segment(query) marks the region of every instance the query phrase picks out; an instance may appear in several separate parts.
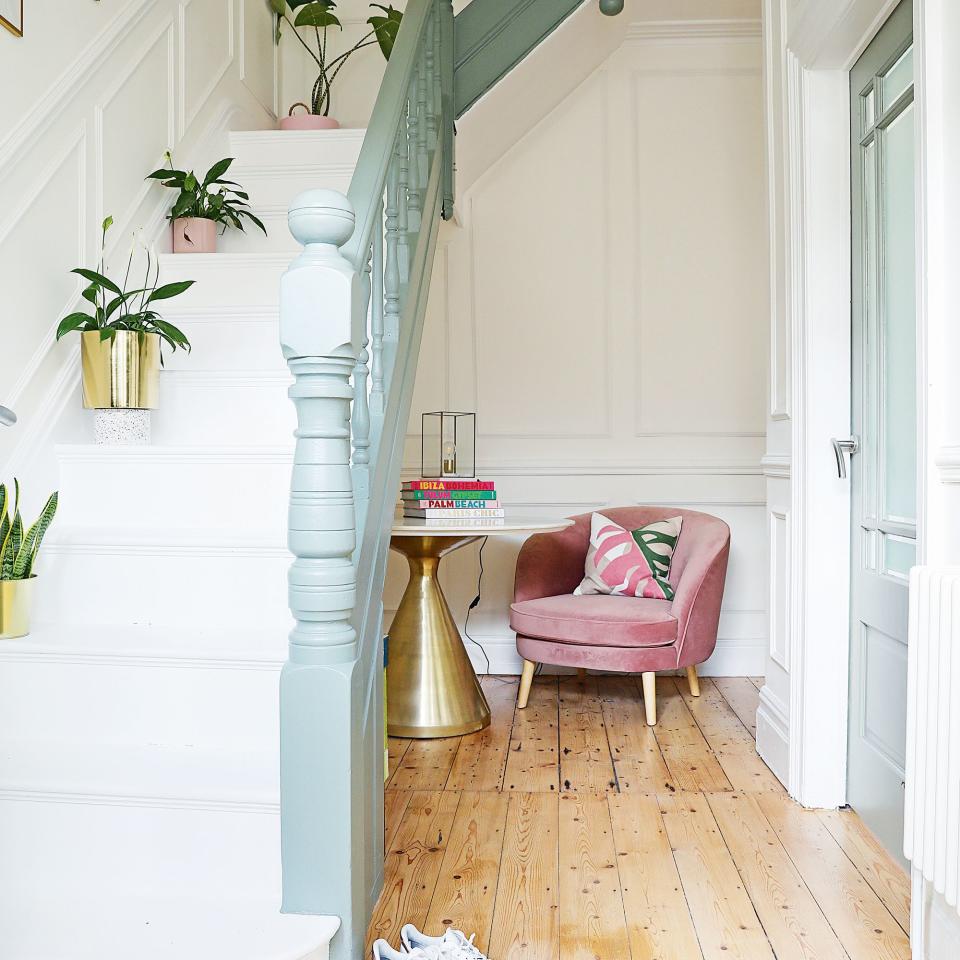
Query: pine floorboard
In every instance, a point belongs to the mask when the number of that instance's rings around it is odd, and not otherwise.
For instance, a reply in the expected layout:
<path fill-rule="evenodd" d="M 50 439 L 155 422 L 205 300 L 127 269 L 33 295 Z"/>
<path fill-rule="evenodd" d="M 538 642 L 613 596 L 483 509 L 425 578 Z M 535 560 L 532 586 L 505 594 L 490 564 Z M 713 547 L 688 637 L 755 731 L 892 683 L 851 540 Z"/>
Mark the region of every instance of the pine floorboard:
<path fill-rule="evenodd" d="M 909 879 L 851 810 L 807 812 L 796 805 L 756 753 L 752 726 L 762 678 L 702 678 L 700 698 L 692 698 L 685 677 L 657 676 L 659 725 L 647 728 L 638 677 L 589 675 L 585 677 L 537 677 L 526 710 L 515 710 L 517 678 L 482 678 L 493 716 L 490 728 L 472 736 L 431 741 L 390 739 L 390 773 L 385 794 L 385 884 L 368 932 L 369 941 L 381 936 L 396 945 L 402 923 L 411 922 L 435 935 L 450 925 L 476 934 L 477 947 L 497 960 L 908 960 Z"/>

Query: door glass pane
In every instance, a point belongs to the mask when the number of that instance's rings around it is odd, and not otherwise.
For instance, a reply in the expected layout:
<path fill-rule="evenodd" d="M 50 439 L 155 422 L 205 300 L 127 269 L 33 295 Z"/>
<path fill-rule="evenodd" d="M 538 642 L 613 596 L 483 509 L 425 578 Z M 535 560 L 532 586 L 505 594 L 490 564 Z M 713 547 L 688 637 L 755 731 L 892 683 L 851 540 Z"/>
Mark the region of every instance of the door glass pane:
<path fill-rule="evenodd" d="M 873 124 L 875 118 L 874 95 L 874 90 L 872 85 L 868 92 L 861 96 L 861 116 L 862 120 L 861 129 L 861 133 L 865 134 Z"/>
<path fill-rule="evenodd" d="M 884 536 L 884 543 L 885 559 L 884 566 L 885 572 L 904 578 L 908 577 L 910 569 L 916 562 L 916 545 L 914 541 L 888 534 Z"/>
<path fill-rule="evenodd" d="M 881 110 L 886 110 L 913 82 L 913 53 L 911 45 L 889 69 L 881 80 L 882 102 Z"/>
<path fill-rule="evenodd" d="M 880 133 L 883 272 L 883 437 L 885 468 L 885 517 L 914 521 L 916 510 L 916 439 L 914 224 L 913 156 L 914 152 L 913 109 L 912 104 Z"/>

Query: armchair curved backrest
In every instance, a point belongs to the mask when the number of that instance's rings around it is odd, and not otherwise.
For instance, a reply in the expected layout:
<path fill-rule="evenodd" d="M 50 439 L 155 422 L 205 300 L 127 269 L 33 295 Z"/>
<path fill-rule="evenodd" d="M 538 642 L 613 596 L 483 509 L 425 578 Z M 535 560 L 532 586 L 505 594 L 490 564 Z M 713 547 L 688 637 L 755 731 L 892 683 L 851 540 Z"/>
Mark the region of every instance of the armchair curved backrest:
<path fill-rule="evenodd" d="M 660 506 L 635 506 L 604 509 L 600 511 L 611 520 L 630 530 L 661 520 L 679 516 L 683 518 L 681 533 L 674 554 L 669 576 L 676 593 L 670 610 L 678 622 L 678 666 L 701 662 L 709 656 L 715 644 L 729 551 L 730 533 L 728 525 L 721 519 L 701 512 Z M 572 593 L 584 577 L 584 565 L 589 544 L 592 513 L 573 516 L 573 525 L 559 532 L 534 535 L 526 541 L 517 557 L 514 602 Z"/>

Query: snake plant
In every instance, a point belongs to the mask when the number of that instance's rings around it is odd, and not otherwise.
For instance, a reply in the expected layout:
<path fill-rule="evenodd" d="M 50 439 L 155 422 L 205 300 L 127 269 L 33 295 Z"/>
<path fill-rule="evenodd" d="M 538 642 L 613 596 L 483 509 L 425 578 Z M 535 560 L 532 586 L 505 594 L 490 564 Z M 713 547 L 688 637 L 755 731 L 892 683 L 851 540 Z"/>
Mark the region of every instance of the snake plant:
<path fill-rule="evenodd" d="M 12 521 L 8 507 L 9 503 L 8 488 L 0 483 L 0 580 L 23 580 L 33 576 L 33 569 L 42 540 L 54 517 L 57 507 L 58 493 L 54 492 L 49 498 L 38 519 L 25 531 L 19 508 L 20 493 L 19 482 L 14 479 L 14 498 L 12 506 Z"/>

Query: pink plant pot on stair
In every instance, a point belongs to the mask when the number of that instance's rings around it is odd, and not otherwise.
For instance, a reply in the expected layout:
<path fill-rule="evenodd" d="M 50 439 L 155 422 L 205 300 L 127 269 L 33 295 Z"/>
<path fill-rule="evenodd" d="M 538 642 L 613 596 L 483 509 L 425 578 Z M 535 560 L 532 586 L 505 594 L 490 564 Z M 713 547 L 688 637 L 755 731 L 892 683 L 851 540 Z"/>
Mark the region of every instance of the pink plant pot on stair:
<path fill-rule="evenodd" d="M 289 115 L 280 119 L 279 126 L 280 130 L 301 131 L 308 131 L 338 129 L 340 125 L 338 121 L 331 117 L 313 114 L 304 103 L 298 103 L 291 106 Z M 296 114 L 293 112 L 297 106 L 302 106 L 305 112 Z"/>
<path fill-rule="evenodd" d="M 217 225 L 215 221 L 202 218 L 178 218 L 173 221 L 173 253 L 215 253 L 217 248 Z"/>

